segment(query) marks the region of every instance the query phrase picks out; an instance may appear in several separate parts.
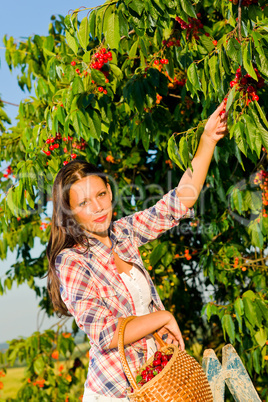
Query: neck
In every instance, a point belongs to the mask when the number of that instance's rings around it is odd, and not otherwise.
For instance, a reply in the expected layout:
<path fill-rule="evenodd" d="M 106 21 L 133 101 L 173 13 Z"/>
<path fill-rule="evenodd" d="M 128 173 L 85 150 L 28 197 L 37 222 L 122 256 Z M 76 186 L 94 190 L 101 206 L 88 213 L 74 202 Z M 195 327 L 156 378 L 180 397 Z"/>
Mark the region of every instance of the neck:
<path fill-rule="evenodd" d="M 112 244 L 110 238 L 108 234 L 108 230 L 104 232 L 98 233 L 90 232 L 89 230 L 85 229 L 83 229 L 87 232 L 92 236 L 104 244 L 108 247 L 111 248 Z"/>

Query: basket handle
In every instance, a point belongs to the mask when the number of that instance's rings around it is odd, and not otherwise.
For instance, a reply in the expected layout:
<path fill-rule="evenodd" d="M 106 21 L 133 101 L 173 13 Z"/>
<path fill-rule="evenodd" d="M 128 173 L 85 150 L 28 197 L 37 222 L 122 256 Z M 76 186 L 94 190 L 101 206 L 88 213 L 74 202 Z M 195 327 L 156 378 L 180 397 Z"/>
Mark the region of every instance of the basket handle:
<path fill-rule="evenodd" d="M 125 328 L 128 322 L 129 322 L 136 318 L 135 316 L 131 316 L 124 318 L 120 325 L 118 337 L 118 347 L 120 359 L 125 373 L 131 385 L 134 390 L 138 390 L 139 388 L 137 385 L 126 358 L 124 350 L 124 336 Z M 153 335 L 156 340 L 160 345 L 162 347 L 166 346 L 166 344 L 159 335 L 155 332 Z"/>

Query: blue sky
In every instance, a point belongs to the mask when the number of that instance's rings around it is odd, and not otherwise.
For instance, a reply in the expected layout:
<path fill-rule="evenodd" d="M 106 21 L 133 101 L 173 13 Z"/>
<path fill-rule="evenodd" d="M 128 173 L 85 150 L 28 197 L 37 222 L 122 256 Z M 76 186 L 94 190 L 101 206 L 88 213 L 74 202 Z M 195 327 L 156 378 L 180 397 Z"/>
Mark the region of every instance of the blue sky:
<path fill-rule="evenodd" d="M 11 0 L 1 2 L 0 23 L 0 59 L 1 63 L 0 72 L 0 95 L 2 100 L 17 104 L 23 99 L 29 96 L 27 92 L 22 92 L 17 83 L 18 70 L 10 72 L 5 62 L 5 53 L 4 46 L 2 42 L 4 35 L 12 36 L 19 40 L 36 34 L 41 35 L 47 35 L 51 15 L 56 15 L 60 14 L 64 16 L 71 10 L 82 7 L 94 7 L 103 3 L 105 0 L 84 0 L 84 2 L 67 0 L 63 1 L 46 0 L 45 2 L 39 2 L 32 0 Z M 42 315 L 38 317 L 38 301 L 33 291 L 29 289 L 27 285 L 22 285 L 17 288 L 16 285 L 5 295 L 0 297 L 1 324 L 0 331 L 0 343 L 21 336 L 28 336 L 38 329 L 44 330 L 49 327 L 57 321 L 56 319 L 45 319 L 40 328 L 38 328 L 38 322 L 42 322 Z M 0 261 L 0 276 L 1 278 L 13 262 L 15 262 L 15 254 L 10 253 L 5 261 Z M 6 105 L 5 110 L 14 123 L 17 112 L 17 107 Z M 32 256 L 34 257 L 39 255 L 43 247 L 37 242 L 33 251 Z M 45 286 L 46 280 L 39 280 L 40 285 Z M 80 14 L 84 16 L 85 12 Z"/>

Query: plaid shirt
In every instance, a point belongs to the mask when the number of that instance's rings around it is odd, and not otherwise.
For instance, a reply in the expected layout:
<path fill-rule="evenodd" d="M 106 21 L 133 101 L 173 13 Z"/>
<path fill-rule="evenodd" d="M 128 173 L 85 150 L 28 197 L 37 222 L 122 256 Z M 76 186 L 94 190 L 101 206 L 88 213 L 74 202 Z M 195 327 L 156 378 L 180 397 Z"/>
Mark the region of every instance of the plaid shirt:
<path fill-rule="evenodd" d="M 80 246 L 62 250 L 56 258 L 56 267 L 61 283 L 61 296 L 69 311 L 74 316 L 78 326 L 86 333 L 90 341 L 90 358 L 87 378 L 85 386 L 102 395 L 120 398 L 126 397 L 126 389 L 129 383 L 124 373 L 117 348 L 108 349 L 118 324 L 118 318 L 136 315 L 134 304 L 130 294 L 116 268 L 112 250 L 95 238 L 89 235 L 90 248 L 87 252 Z M 144 273 L 150 287 L 152 299 L 149 308 L 151 312 L 165 309 L 148 273 L 143 264 L 138 248 L 144 244 L 159 237 L 162 233 L 179 224 L 180 219 L 194 217 L 194 209 L 189 209 L 182 204 L 173 189 L 168 193 L 153 206 L 143 211 L 138 212 L 111 223 L 110 236 L 112 247 L 121 259 L 134 264 L 141 268 Z M 125 353 L 133 375 L 147 359 L 146 339 L 143 338 L 125 347 Z"/>

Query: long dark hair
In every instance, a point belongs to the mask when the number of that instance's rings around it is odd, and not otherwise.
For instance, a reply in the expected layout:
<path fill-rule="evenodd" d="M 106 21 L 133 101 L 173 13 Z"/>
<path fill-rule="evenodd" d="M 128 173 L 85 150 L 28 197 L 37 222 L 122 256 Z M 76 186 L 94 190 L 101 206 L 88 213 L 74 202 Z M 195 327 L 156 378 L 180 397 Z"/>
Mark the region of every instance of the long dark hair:
<path fill-rule="evenodd" d="M 51 226 L 51 233 L 47 248 L 47 256 L 49 263 L 49 267 L 47 277 L 47 285 L 49 294 L 53 304 L 54 309 L 58 315 L 64 315 L 69 316 L 71 315 L 61 298 L 60 291 L 60 283 L 59 278 L 56 272 L 55 263 L 57 255 L 65 248 L 70 248 L 77 244 L 88 247 L 88 242 L 85 233 L 75 219 L 71 211 L 69 197 L 70 187 L 79 180 L 87 176 L 94 175 L 100 176 L 107 187 L 107 179 L 104 173 L 96 166 L 85 161 L 80 160 L 76 160 L 70 162 L 59 171 L 55 179 L 52 192 L 53 202 L 53 212 Z"/>

